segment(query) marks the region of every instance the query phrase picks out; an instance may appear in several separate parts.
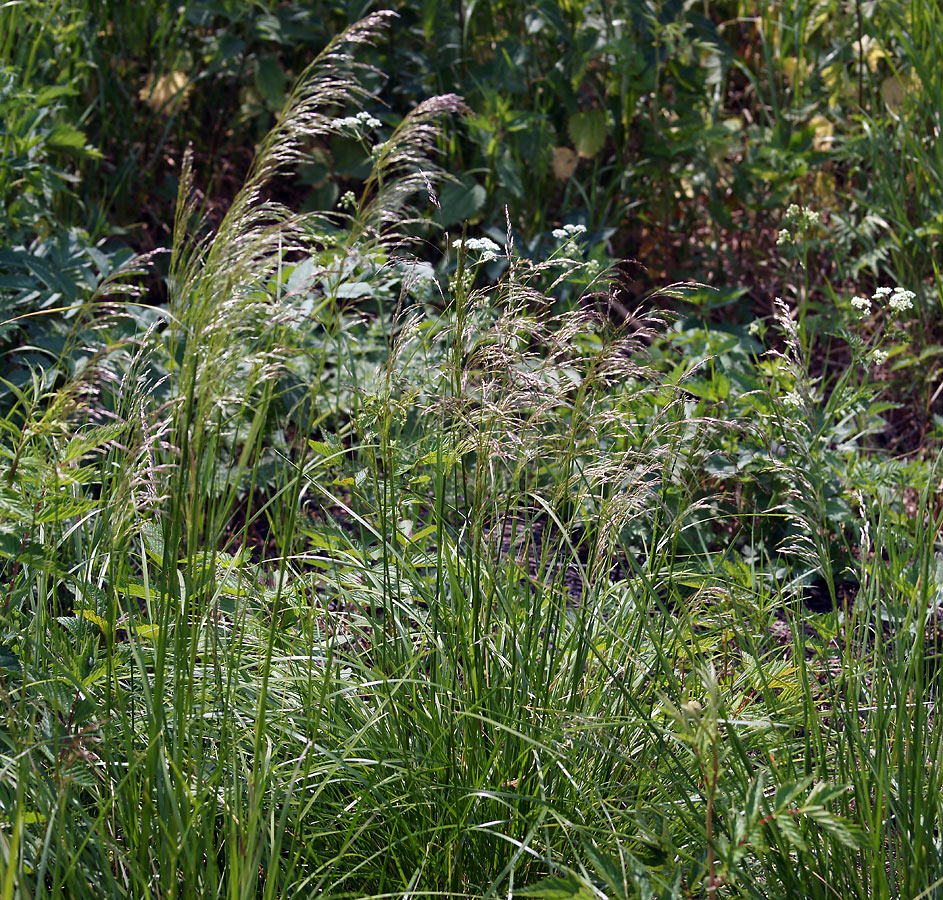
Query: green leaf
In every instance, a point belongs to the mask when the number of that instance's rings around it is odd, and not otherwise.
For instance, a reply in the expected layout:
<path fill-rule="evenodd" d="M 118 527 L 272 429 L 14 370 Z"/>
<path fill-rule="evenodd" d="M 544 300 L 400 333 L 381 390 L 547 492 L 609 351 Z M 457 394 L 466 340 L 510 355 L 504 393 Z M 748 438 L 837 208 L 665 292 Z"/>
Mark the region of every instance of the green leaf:
<path fill-rule="evenodd" d="M 760 811 L 760 805 L 763 795 L 765 772 L 761 768 L 751 783 L 747 794 L 746 805 L 746 818 L 749 823 L 753 823 L 758 818 Z"/>
<path fill-rule="evenodd" d="M 602 878 L 616 900 L 628 900 L 628 887 L 627 876 L 618 860 L 601 852 L 587 841 L 584 841 L 584 849 L 597 875 Z M 651 897 L 651 890 L 649 880 L 642 872 L 642 879 L 636 879 L 642 898 Z"/>
<path fill-rule="evenodd" d="M 96 158 L 100 156 L 99 152 L 87 144 L 87 137 L 83 132 L 65 123 L 57 123 L 46 136 L 45 143 L 48 148 L 71 155 L 89 158 L 92 157 Z"/>
<path fill-rule="evenodd" d="M 155 561 L 162 561 L 164 552 L 163 530 L 155 524 L 150 522 L 146 522 L 142 524 L 140 531 L 147 552 Z"/>
<path fill-rule="evenodd" d="M 255 87 L 272 110 L 281 110 L 286 100 L 286 76 L 275 55 L 268 54 L 257 57 L 256 64 Z"/>
<path fill-rule="evenodd" d="M 606 137 L 606 119 L 605 112 L 600 108 L 573 114 L 570 118 L 568 124 L 569 135 L 579 156 L 585 158 L 590 158 L 596 155 L 603 147 Z"/>
<path fill-rule="evenodd" d="M 790 813 L 786 812 L 776 816 L 775 821 L 780 830 L 783 835 L 792 846 L 802 850 L 807 848 L 797 824 Z"/>
<path fill-rule="evenodd" d="M 536 884 L 519 892 L 521 895 L 539 898 L 546 900 L 597 900 L 597 896 L 585 882 L 574 873 L 570 873 L 564 876 L 551 876 Z"/>
<path fill-rule="evenodd" d="M 65 96 L 74 96 L 77 92 L 74 86 L 70 84 L 58 84 L 44 87 L 37 92 L 33 101 L 37 109 L 51 105 L 53 101 Z"/>
<path fill-rule="evenodd" d="M 476 217 L 484 205 L 487 196 L 485 188 L 472 179 L 466 177 L 457 182 L 450 182 L 441 190 L 439 198 L 440 207 L 436 216 L 439 225 L 446 228 Z"/>

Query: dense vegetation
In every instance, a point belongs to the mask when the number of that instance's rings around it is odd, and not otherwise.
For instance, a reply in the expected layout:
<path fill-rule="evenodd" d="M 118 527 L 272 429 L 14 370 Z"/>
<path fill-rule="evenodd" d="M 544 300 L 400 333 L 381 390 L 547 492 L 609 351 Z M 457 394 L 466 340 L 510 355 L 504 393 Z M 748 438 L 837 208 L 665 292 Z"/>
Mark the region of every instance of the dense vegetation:
<path fill-rule="evenodd" d="M 888 898 L 943 897 L 943 724 L 938 714 L 943 633 L 943 509 L 939 501 L 943 198 L 943 13 L 933 0 L 782 0 L 776 3 L 608 0 L 401 0 L 391 9 L 354 2 L 17 0 L 0 13 L 0 898 L 203 897 Z"/>

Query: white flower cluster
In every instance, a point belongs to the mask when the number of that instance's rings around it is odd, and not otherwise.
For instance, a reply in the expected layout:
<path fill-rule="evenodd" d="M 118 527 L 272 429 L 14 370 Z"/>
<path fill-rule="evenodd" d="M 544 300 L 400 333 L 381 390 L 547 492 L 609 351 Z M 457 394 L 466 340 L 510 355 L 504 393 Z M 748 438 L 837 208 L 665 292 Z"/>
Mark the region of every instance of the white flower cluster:
<path fill-rule="evenodd" d="M 782 399 L 785 405 L 794 408 L 800 408 L 803 404 L 803 400 L 797 391 L 790 391 L 784 395 Z"/>
<path fill-rule="evenodd" d="M 492 239 L 486 238 L 470 238 L 465 240 L 465 246 L 467 251 L 481 253 L 481 261 L 487 262 L 498 258 L 501 252 L 499 246 Z M 452 242 L 452 246 L 455 250 L 462 247 L 462 239 L 457 239 Z"/>
<path fill-rule="evenodd" d="M 561 228 L 557 228 L 552 231 L 552 235 L 556 240 L 563 241 L 569 240 L 580 234 L 585 233 L 587 229 L 584 225 L 578 224 L 569 224 Z"/>
<path fill-rule="evenodd" d="M 354 116 L 343 117 L 334 121 L 334 127 L 342 131 L 343 129 L 358 131 L 365 129 L 373 130 L 381 127 L 382 123 L 373 116 L 365 111 L 361 111 Z"/>
<path fill-rule="evenodd" d="M 913 308 L 914 293 L 901 287 L 878 287 L 870 298 L 857 295 L 851 298 L 850 303 L 862 317 L 869 315 L 872 309 L 872 303 L 880 304 L 886 301 L 888 306 L 892 313 L 899 314 Z"/>
<path fill-rule="evenodd" d="M 820 220 L 820 215 L 818 211 L 800 208 L 797 204 L 790 204 L 785 213 L 785 218 L 787 222 L 797 222 L 801 225 L 809 226 L 813 224 L 818 224 Z"/>
<path fill-rule="evenodd" d="M 794 233 L 787 228 L 780 229 L 777 238 L 777 245 L 782 245 L 794 242 L 798 237 L 808 232 L 815 226 L 820 224 L 820 212 L 806 208 L 801 208 L 796 204 L 790 204 L 786 210 L 783 218 L 784 224 L 794 226 Z"/>
<path fill-rule="evenodd" d="M 357 202 L 357 199 L 353 191 L 347 190 L 340 198 L 338 202 L 339 206 L 343 209 L 351 209 L 355 207 Z"/>
<path fill-rule="evenodd" d="M 913 308 L 913 300 L 916 298 L 914 292 L 897 287 L 893 291 L 888 302 L 889 306 L 894 312 L 901 313 Z"/>

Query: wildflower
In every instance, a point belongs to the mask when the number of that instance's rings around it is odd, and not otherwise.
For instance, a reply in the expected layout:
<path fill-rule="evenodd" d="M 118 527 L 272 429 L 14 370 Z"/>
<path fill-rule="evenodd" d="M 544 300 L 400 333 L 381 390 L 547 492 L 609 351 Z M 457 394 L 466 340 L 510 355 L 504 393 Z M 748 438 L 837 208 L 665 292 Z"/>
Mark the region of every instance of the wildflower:
<path fill-rule="evenodd" d="M 374 130 L 381 127 L 382 123 L 370 114 L 365 111 L 361 111 L 354 116 L 350 116 L 335 120 L 334 127 L 340 130 L 346 129 L 360 132 L 361 129 Z"/>
<path fill-rule="evenodd" d="M 586 229 L 585 225 L 579 224 L 568 224 L 561 228 L 557 228 L 552 231 L 552 236 L 559 241 L 567 241 L 579 234 L 585 233 Z"/>
<path fill-rule="evenodd" d="M 877 349 L 873 351 L 872 358 L 873 362 L 877 365 L 880 366 L 884 364 L 888 358 L 889 354 L 887 351 Z"/>
<path fill-rule="evenodd" d="M 798 236 L 804 235 L 820 223 L 820 212 L 806 208 L 801 208 L 795 204 L 790 204 L 786 210 L 783 219 L 784 223 L 794 226 L 795 235 L 788 229 L 784 228 L 779 231 L 777 239 L 777 245 L 789 244 Z"/>
<path fill-rule="evenodd" d="M 915 296 L 914 292 L 898 287 L 893 290 L 889 300 L 889 306 L 892 311 L 897 313 L 901 313 L 913 308 L 913 300 Z"/>
<path fill-rule="evenodd" d="M 388 150 L 390 146 L 391 141 L 383 141 L 376 144 L 371 148 L 370 153 L 371 161 L 378 162 Z"/>
<path fill-rule="evenodd" d="M 754 320 L 749 324 L 748 332 L 750 336 L 761 336 L 765 329 L 762 320 Z"/>
<path fill-rule="evenodd" d="M 892 289 L 888 287 L 878 287 L 875 291 L 873 295 L 873 300 L 882 299 L 890 295 L 892 291 Z"/>
<path fill-rule="evenodd" d="M 783 403 L 787 406 L 794 408 L 800 408 L 803 404 L 802 399 L 796 391 L 791 391 L 783 396 Z"/>
<path fill-rule="evenodd" d="M 851 305 L 858 310 L 860 315 L 865 316 L 871 312 L 871 299 L 858 295 L 851 298 Z"/>
<path fill-rule="evenodd" d="M 481 260 L 485 262 L 491 261 L 498 258 L 500 254 L 500 249 L 498 245 L 486 236 L 485 238 L 470 238 L 465 241 L 465 246 L 468 252 L 477 252 L 481 254 Z M 458 250 L 462 245 L 462 239 L 457 239 L 452 242 L 452 247 Z"/>
<path fill-rule="evenodd" d="M 356 204 L 356 197 L 353 191 L 348 190 L 339 198 L 339 206 L 343 209 L 352 209 Z"/>

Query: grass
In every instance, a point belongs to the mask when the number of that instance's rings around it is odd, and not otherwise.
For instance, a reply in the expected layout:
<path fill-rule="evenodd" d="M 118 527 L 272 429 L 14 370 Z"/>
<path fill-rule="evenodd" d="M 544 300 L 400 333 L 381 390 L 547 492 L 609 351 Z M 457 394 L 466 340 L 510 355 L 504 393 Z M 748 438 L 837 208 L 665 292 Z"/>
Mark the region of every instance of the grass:
<path fill-rule="evenodd" d="M 916 311 L 894 310 L 876 293 L 866 314 L 835 288 L 830 322 L 782 303 L 752 329 L 654 313 L 613 321 L 614 281 L 596 271 L 579 228 L 562 235 L 544 262 L 514 246 L 452 235 L 438 270 L 414 257 L 408 238 L 415 210 L 444 183 L 435 155 L 446 120 L 466 110 L 453 94 L 424 101 L 381 144 L 359 131 L 373 164 L 362 193 L 338 213 L 300 216 L 271 199 L 271 187 L 303 160 L 306 146 L 351 125 L 340 114 L 368 96 L 355 52 L 385 38 L 389 16 L 375 14 L 330 43 L 293 89 L 219 228 L 208 234 L 197 217 L 189 165 L 180 181 L 166 308 L 141 306 L 121 270 L 66 323 L 61 368 L 10 381 L 0 443 L 0 701 L 0 897 L 763 897 L 937 897 L 943 884 L 939 759 L 940 545 L 939 465 L 933 455 L 899 459 L 879 448 L 889 404 L 876 353 L 895 352 L 915 333 Z M 810 359 L 828 326 L 830 357 Z M 803 269 L 793 279 L 805 300 L 810 284 Z"/>

